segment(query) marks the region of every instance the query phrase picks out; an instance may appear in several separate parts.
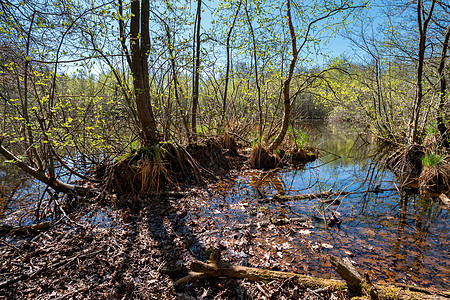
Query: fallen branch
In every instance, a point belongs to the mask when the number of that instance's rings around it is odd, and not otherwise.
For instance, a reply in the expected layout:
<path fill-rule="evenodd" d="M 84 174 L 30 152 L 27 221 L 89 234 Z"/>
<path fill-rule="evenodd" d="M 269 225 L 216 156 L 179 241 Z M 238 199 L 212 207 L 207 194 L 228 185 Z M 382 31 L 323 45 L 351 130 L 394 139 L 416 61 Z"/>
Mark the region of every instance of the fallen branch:
<path fill-rule="evenodd" d="M 193 261 L 190 266 L 190 270 L 196 275 L 189 274 L 176 282 L 174 284 L 179 285 L 187 283 L 198 278 L 219 277 L 246 278 L 253 281 L 261 281 L 283 280 L 291 278 L 295 278 L 300 285 L 310 288 L 326 287 L 333 291 L 346 289 L 345 282 L 337 280 L 317 278 L 312 277 L 295 273 L 275 271 L 263 269 L 233 265 L 223 261 L 208 261 L 208 263 L 204 263 L 199 261 Z"/>
<path fill-rule="evenodd" d="M 34 168 L 27 164 L 27 163 L 16 156 L 4 147 L 1 144 L 1 139 L 0 142 L 0 154 L 8 160 L 28 174 L 47 185 L 54 189 L 55 191 L 60 192 L 67 194 L 71 194 L 77 196 L 91 196 L 96 194 L 97 192 L 95 189 L 69 184 L 47 175 L 44 170 Z"/>
<path fill-rule="evenodd" d="M 339 280 L 318 278 L 289 272 L 283 272 L 235 265 L 222 261 L 221 256 L 221 252 L 225 247 L 218 245 L 207 250 L 207 255 L 209 255 L 209 259 L 206 263 L 199 261 L 193 261 L 190 265 L 187 275 L 175 282 L 175 285 L 183 285 L 199 278 L 224 277 L 239 278 L 245 278 L 252 281 L 281 281 L 289 279 L 295 281 L 304 288 L 311 289 L 326 289 L 332 292 L 348 290 L 351 295 L 362 296 L 357 299 L 385 300 L 390 299 L 450 299 L 450 292 L 437 291 L 430 289 L 399 284 L 381 285 L 375 285 L 370 282 L 367 274 L 361 276 L 348 258 L 340 259 L 332 256 L 330 259 L 333 269 L 346 281 Z"/>
<path fill-rule="evenodd" d="M 417 287 L 408 285 L 395 283 L 396 284 L 385 284 L 373 285 L 370 281 L 367 274 L 361 276 L 348 258 L 341 259 L 331 256 L 330 260 L 332 267 L 346 282 L 350 293 L 361 296 L 363 295 L 373 300 L 378 299 L 450 299 L 450 292 L 440 291 L 421 287 Z"/>
<path fill-rule="evenodd" d="M 345 290 L 346 286 L 344 281 L 318 278 L 289 272 L 284 272 L 234 265 L 222 261 L 221 256 L 221 252 L 223 248 L 219 247 L 208 248 L 207 252 L 209 259 L 207 263 L 204 263 L 200 261 L 193 261 L 190 265 L 190 270 L 189 274 L 175 282 L 175 285 L 180 285 L 188 283 L 199 278 L 220 277 L 245 278 L 254 281 L 261 281 L 284 280 L 293 278 L 301 285 L 308 288 L 326 287 L 332 291 Z"/>
<path fill-rule="evenodd" d="M 275 195 L 275 196 L 259 200 L 260 203 L 274 202 L 275 201 L 282 202 L 286 202 L 296 200 L 309 200 L 327 198 L 341 196 L 356 194 L 373 193 L 380 193 L 388 191 L 394 191 L 397 189 L 378 189 L 361 191 L 349 192 L 342 191 L 334 192 L 331 189 L 323 192 L 306 194 L 292 195 Z M 332 199 L 330 200 L 328 199 L 323 202 L 330 202 L 339 201 L 336 199 Z"/>
<path fill-rule="evenodd" d="M 31 225 L 19 226 L 6 225 L 4 224 L 0 225 L 0 234 L 14 233 L 19 234 L 30 232 L 32 232 L 41 231 L 49 228 L 52 222 L 48 221 L 44 221 L 46 222 L 43 222 Z"/>

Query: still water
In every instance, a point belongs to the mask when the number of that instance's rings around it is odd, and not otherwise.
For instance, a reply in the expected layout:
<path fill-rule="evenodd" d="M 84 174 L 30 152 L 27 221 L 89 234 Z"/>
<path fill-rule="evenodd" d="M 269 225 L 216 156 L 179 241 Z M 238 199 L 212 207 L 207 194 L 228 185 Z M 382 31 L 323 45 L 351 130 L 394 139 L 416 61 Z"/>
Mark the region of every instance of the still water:
<path fill-rule="evenodd" d="M 302 128 L 310 138 L 310 144 L 319 149 L 319 159 L 306 165 L 269 172 L 246 170 L 233 175 L 209 188 L 209 196 L 198 199 L 190 206 L 190 213 L 184 218 L 187 224 L 194 224 L 203 231 L 199 236 L 206 245 L 218 240 L 228 248 L 224 255 L 233 262 L 239 264 L 307 274 L 329 278 L 337 278 L 329 263 L 329 254 L 350 258 L 361 272 L 367 272 L 372 280 L 378 282 L 399 282 L 450 290 L 450 215 L 448 209 L 433 199 L 420 196 L 412 191 L 403 189 L 392 173 L 384 167 L 382 152 L 369 143 L 370 138 L 360 130 L 326 126 L 320 123 L 309 123 Z M 11 224 L 24 224 L 35 221 L 35 206 L 46 188 L 9 166 L 2 165 L 0 169 L 0 220 Z M 321 199 L 292 201 L 283 203 L 261 201 L 260 196 L 289 195 L 324 192 L 331 189 L 335 191 L 357 192 L 339 197 L 339 205 L 322 204 Z M 86 216 L 85 220 L 104 226 L 111 222 L 106 213 L 101 211 L 92 211 Z M 270 224 L 266 220 L 283 219 L 308 219 L 308 221 L 283 225 Z M 334 214 L 340 222 L 340 226 L 327 227 L 323 218 L 329 220 Z M 373 189 L 389 189 L 392 191 L 373 193 Z"/>
<path fill-rule="evenodd" d="M 328 258 L 330 254 L 340 257 L 349 257 L 361 272 L 367 272 L 372 280 L 379 282 L 399 282 L 450 290 L 450 215 L 448 209 L 437 201 L 415 194 L 411 191 L 403 189 L 392 173 L 385 168 L 380 150 L 368 142 L 368 136 L 355 130 L 329 127 L 312 123 L 302 128 L 310 135 L 310 144 L 320 149 L 320 159 L 295 169 L 286 169 L 275 172 L 244 171 L 230 179 L 219 183 L 212 189 L 217 195 L 204 201 L 198 201 L 187 218 L 191 221 L 209 225 L 208 242 L 216 240 L 228 246 L 228 258 L 237 263 L 332 278 L 337 278 L 330 266 Z M 261 193 L 267 197 L 275 195 L 290 195 L 323 192 L 330 189 L 357 193 L 339 197 L 340 205 L 323 205 L 320 200 L 298 200 L 285 203 L 260 203 Z M 310 223 L 261 226 L 265 220 L 298 217 L 311 219 Z M 340 226 L 326 227 L 324 217 L 329 220 L 333 214 L 342 222 Z M 367 192 L 375 189 L 391 189 L 386 192 Z M 253 227 L 241 226 L 253 222 Z"/>

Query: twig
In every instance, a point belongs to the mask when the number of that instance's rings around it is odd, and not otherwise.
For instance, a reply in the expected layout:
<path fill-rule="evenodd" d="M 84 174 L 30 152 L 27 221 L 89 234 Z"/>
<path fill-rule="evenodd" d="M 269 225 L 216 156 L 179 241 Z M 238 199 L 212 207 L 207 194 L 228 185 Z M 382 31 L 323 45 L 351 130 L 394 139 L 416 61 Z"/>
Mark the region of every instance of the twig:
<path fill-rule="evenodd" d="M 13 284 L 30 278 L 30 279 L 35 277 L 43 273 L 50 271 L 52 271 L 64 265 L 73 261 L 78 258 L 83 258 L 100 253 L 103 249 L 87 253 L 82 253 L 86 251 L 80 251 L 70 258 L 66 259 L 50 265 L 47 265 L 33 272 L 29 273 L 25 273 L 11 279 L 1 282 L 0 283 L 0 289 L 3 288 L 7 287 Z"/>

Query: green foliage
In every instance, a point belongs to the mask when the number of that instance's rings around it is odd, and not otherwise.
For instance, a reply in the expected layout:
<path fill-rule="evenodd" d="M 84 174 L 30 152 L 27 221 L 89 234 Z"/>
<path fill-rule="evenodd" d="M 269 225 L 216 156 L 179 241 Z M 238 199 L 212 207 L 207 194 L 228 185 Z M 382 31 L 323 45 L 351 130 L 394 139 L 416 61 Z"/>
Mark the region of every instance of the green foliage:
<path fill-rule="evenodd" d="M 295 128 L 291 126 L 289 126 L 288 129 L 288 133 L 292 142 L 294 142 L 298 148 L 302 148 L 308 145 L 310 142 L 309 136 L 302 130 L 298 128 Z"/>
<path fill-rule="evenodd" d="M 135 162 L 139 160 L 143 160 L 155 162 L 159 161 L 164 158 L 166 152 L 165 143 L 161 142 L 149 147 L 141 147 L 132 149 L 127 153 L 124 154 L 117 159 L 117 161 L 122 161 Z"/>
<path fill-rule="evenodd" d="M 444 157 L 445 156 L 434 153 L 426 153 L 422 158 L 422 165 L 430 168 L 439 168 L 443 165 L 444 159 Z"/>

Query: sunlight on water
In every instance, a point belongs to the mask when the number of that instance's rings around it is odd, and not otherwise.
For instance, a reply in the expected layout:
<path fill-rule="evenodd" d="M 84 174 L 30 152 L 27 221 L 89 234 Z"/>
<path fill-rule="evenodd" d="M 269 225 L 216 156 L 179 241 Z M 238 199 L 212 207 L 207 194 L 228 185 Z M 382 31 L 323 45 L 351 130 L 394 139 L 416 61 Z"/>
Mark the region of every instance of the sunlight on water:
<path fill-rule="evenodd" d="M 368 273 L 372 279 L 381 282 L 401 282 L 445 289 L 450 289 L 450 241 L 449 225 L 450 217 L 448 210 L 434 201 L 401 189 L 393 174 L 384 168 L 379 151 L 366 142 L 368 138 L 351 131 L 338 131 L 323 127 L 312 126 L 306 129 L 311 137 L 313 145 L 321 149 L 319 159 L 298 169 L 291 169 L 274 172 L 247 171 L 230 181 L 218 183 L 214 190 L 220 195 L 204 203 L 199 203 L 193 217 L 217 220 L 210 227 L 219 231 L 218 239 L 229 244 L 230 257 L 241 263 L 327 277 L 335 277 L 328 261 L 328 255 L 349 256 L 360 270 Z M 285 203 L 260 203 L 261 194 L 267 197 L 275 195 L 316 193 L 330 190 L 337 191 L 358 192 L 354 194 L 339 196 L 340 205 L 322 205 L 319 200 L 298 200 Z M 282 218 L 293 218 L 306 217 L 313 221 L 308 228 L 292 226 L 259 226 L 264 220 Z M 233 229 L 236 225 L 255 222 L 257 227 L 242 234 Z M 340 226 L 326 227 L 324 217 L 328 222 L 334 214 L 340 222 Z M 391 189 L 383 192 L 363 192 L 377 189 Z M 243 245 L 236 248 L 235 243 Z"/>

